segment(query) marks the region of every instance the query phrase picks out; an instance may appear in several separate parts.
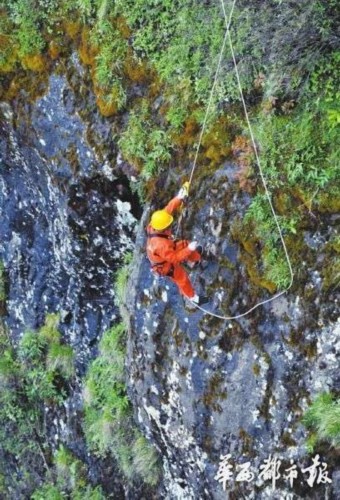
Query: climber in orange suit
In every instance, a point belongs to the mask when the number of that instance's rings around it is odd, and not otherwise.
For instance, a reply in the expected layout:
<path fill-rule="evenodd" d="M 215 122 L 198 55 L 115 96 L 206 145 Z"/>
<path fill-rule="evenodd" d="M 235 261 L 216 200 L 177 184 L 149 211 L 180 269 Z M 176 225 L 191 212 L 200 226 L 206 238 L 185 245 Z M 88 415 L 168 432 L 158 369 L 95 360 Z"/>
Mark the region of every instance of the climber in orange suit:
<path fill-rule="evenodd" d="M 172 199 L 164 209 L 156 211 L 152 215 L 151 220 L 147 228 L 147 254 L 152 266 L 152 270 L 159 275 L 169 277 L 178 287 L 181 294 L 196 304 L 202 304 L 207 302 L 207 298 L 196 294 L 191 283 L 188 274 L 180 263 L 187 262 L 191 268 L 201 260 L 202 247 L 195 241 L 189 242 L 186 240 L 175 240 L 172 234 L 170 227 L 174 219 L 172 214 L 182 206 L 183 202 L 188 196 L 189 183 L 185 182 L 177 196 Z"/>

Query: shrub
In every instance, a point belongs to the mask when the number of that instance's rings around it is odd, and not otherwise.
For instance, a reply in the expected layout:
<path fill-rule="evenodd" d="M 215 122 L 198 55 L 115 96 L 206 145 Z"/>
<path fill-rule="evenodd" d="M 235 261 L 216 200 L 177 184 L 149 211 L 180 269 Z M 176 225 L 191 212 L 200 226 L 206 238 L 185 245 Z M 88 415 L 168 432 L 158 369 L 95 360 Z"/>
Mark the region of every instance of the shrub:
<path fill-rule="evenodd" d="M 336 132 L 329 120 L 329 112 L 335 108 L 339 95 L 339 76 L 335 69 L 340 57 L 337 53 L 329 57 L 326 57 L 315 67 L 300 104 L 293 109 L 284 105 L 279 109 L 276 103 L 271 109 L 259 113 L 254 124 L 254 134 L 259 145 L 261 164 L 265 178 L 271 192 L 278 193 L 286 190 L 298 195 L 310 211 L 312 202 L 322 210 L 325 204 L 329 209 L 328 195 L 338 199 L 339 189 L 334 182 L 340 175 L 340 164 L 336 157 L 337 151 L 336 145 L 338 141 Z M 257 193 L 247 211 L 246 222 L 252 221 L 256 235 L 263 245 L 263 260 L 265 276 L 280 288 L 289 284 L 289 276 L 276 225 L 267 200 L 264 195 Z M 297 213 L 290 213 L 285 216 L 278 217 L 282 232 L 297 234 L 299 218 Z"/>
<path fill-rule="evenodd" d="M 143 100 L 139 107 L 131 112 L 128 123 L 118 142 L 124 158 L 140 170 L 142 178 L 146 180 L 159 173 L 162 164 L 170 160 L 171 156 L 170 152 L 171 148 L 171 143 L 166 131 L 155 125 L 151 118 L 150 110 L 147 101 Z"/>
<path fill-rule="evenodd" d="M 39 332 L 42 337 L 43 337 L 50 343 L 54 342 L 55 343 L 59 343 L 60 341 L 61 336 L 58 330 L 58 327 L 60 319 L 59 314 L 47 314 L 46 316 L 44 325 L 40 328 Z"/>
<path fill-rule="evenodd" d="M 65 494 L 61 492 L 60 492 L 59 488 L 55 486 L 50 484 L 46 484 L 40 488 L 34 491 L 34 492 L 31 497 L 31 500 L 62 500 L 66 498 Z"/>
<path fill-rule="evenodd" d="M 107 88 L 111 86 L 119 75 L 121 75 L 128 48 L 127 42 L 123 38 L 113 22 L 105 20 L 95 25 L 91 32 L 90 41 L 97 48 L 98 52 L 96 57 L 95 72 L 95 78 L 97 83 L 102 86 Z"/>
<path fill-rule="evenodd" d="M 287 287 L 290 281 L 289 269 L 286 260 L 278 230 L 266 195 L 262 194 L 257 194 L 252 201 L 246 213 L 245 219 L 245 223 L 252 222 L 255 236 L 261 241 L 262 245 L 263 269 L 265 278 L 272 282 L 280 289 Z M 291 232 L 295 233 L 295 225 L 286 221 L 283 217 L 278 217 L 280 226 L 286 225 Z"/>
<path fill-rule="evenodd" d="M 58 480 L 62 487 L 70 491 L 76 490 L 82 487 L 86 484 L 85 482 L 86 470 L 84 464 L 74 456 L 72 452 L 67 448 L 63 445 L 61 445 L 55 454 L 54 458 L 54 462 L 57 474 Z"/>
<path fill-rule="evenodd" d="M 126 327 L 121 323 L 116 325 L 106 332 L 103 336 L 100 342 L 99 347 L 100 353 L 105 361 L 111 363 L 112 367 L 115 371 L 115 377 L 123 382 L 124 378 L 124 369 L 125 353 L 126 331 Z"/>
<path fill-rule="evenodd" d="M 47 404 L 55 413 L 64 400 L 68 389 L 66 378 L 71 376 L 72 371 L 69 364 L 67 366 L 58 359 L 57 365 L 48 367 L 48 354 L 56 347 L 69 355 L 72 348 L 57 343 L 59 336 L 55 332 L 57 320 L 56 315 L 51 315 L 46 318 L 46 324 L 38 331 L 26 331 L 20 340 L 17 348 L 12 347 L 8 336 L 2 324 L 0 330 L 0 437 L 1 447 L 8 463 L 15 463 L 16 475 L 12 476 L 6 476 L 6 482 L 13 490 L 20 489 L 20 478 L 25 478 L 25 491 L 33 490 L 37 481 L 41 482 L 45 474 L 50 451 L 47 437 L 45 408 Z M 63 498 L 62 493 L 53 487 L 37 490 L 35 498 Z M 59 371 L 64 375 L 63 380 L 58 376 Z M 0 472 L 4 464 L 0 460 Z"/>
<path fill-rule="evenodd" d="M 44 356 L 48 343 L 47 339 L 43 336 L 38 333 L 33 331 L 26 331 L 20 341 L 18 353 L 23 363 L 33 367 L 38 364 L 43 363 Z"/>
<path fill-rule="evenodd" d="M 18 44 L 18 53 L 20 57 L 23 57 L 41 52 L 45 46 L 45 42 L 40 30 L 40 26 L 39 25 L 43 16 L 44 9 L 34 9 L 30 0 L 18 0 L 20 1 L 10 3 L 8 7 L 9 16 L 15 26 L 14 32 L 14 36 Z"/>

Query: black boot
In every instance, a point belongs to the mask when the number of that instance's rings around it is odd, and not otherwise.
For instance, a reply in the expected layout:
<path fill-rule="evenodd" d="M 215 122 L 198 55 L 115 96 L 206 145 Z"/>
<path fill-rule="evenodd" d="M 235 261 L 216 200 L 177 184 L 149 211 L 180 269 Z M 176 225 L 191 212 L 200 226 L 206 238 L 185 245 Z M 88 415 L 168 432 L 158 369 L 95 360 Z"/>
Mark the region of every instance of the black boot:
<path fill-rule="evenodd" d="M 200 305 L 200 306 L 205 304 L 209 302 L 209 298 L 206 296 L 200 296 L 199 299 L 198 305 Z"/>
<path fill-rule="evenodd" d="M 200 305 L 200 306 L 209 302 L 209 298 L 205 296 L 201 295 L 200 296 L 196 295 L 190 300 L 195 304 Z"/>

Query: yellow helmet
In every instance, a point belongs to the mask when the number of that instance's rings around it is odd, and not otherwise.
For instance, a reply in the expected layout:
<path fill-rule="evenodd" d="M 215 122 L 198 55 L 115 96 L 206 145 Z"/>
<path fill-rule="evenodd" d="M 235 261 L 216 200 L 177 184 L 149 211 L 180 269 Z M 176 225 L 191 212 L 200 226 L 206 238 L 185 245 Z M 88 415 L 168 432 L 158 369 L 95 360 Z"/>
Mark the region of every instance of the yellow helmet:
<path fill-rule="evenodd" d="M 158 230 L 163 230 L 170 226 L 173 221 L 173 216 L 170 214 L 165 210 L 158 210 L 153 213 L 151 219 L 150 224 L 153 229 Z"/>

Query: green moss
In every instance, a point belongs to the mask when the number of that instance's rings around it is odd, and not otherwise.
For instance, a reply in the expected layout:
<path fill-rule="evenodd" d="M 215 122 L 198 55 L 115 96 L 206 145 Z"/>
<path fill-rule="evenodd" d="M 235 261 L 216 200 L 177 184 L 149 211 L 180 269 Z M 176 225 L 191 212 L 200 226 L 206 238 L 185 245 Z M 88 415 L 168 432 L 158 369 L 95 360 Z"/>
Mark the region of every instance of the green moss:
<path fill-rule="evenodd" d="M 105 360 L 115 366 L 117 370 L 117 373 L 123 373 L 124 369 L 124 357 L 125 353 L 126 333 L 126 327 L 121 323 L 114 326 L 110 329 L 106 331 L 101 340 L 99 345 L 99 349 L 102 356 Z"/>
<path fill-rule="evenodd" d="M 130 265 L 133 256 L 131 252 L 130 252 L 125 255 L 123 262 L 123 266 L 117 271 L 115 279 L 115 291 L 118 305 L 125 303 L 128 279 L 130 274 Z"/>
<path fill-rule="evenodd" d="M 318 438 L 316 433 L 310 433 L 306 441 L 306 446 L 307 452 L 311 454 L 314 453 L 315 448 L 318 442 Z"/>

